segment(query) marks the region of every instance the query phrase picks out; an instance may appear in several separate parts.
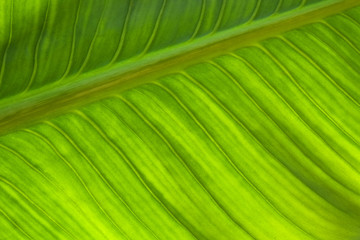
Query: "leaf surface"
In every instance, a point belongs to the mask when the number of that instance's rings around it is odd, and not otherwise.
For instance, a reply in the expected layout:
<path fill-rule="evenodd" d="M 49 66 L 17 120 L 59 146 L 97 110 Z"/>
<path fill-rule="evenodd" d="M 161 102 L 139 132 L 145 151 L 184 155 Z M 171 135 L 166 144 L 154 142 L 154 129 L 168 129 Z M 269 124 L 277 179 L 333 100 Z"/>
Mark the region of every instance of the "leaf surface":
<path fill-rule="evenodd" d="M 352 240 L 360 237 L 360 46 L 360 9 L 356 1 L 200 1 L 50 1 L 40 0 L 22 4 L 15 0 L 1 3 L 1 9 L 10 14 L 2 16 L 1 54 L 2 58 L 1 76 L 0 167 L 0 237 L 11 239 L 297 239 Z"/>

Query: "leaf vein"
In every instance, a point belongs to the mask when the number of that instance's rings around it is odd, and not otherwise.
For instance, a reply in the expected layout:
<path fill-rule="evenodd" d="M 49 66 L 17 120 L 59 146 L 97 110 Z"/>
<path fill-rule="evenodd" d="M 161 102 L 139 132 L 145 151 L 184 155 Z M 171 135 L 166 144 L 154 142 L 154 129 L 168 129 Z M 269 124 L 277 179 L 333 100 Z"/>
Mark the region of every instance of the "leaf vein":
<path fill-rule="evenodd" d="M 12 40 L 13 30 L 13 26 L 14 4 L 14 0 L 11 0 L 11 4 L 9 18 L 10 18 L 9 25 L 9 33 L 8 42 L 6 46 L 2 60 L 2 62 L 0 72 L 0 88 L 3 83 L 3 79 L 5 72 L 6 64 L 6 60 L 7 56 Z"/>
<path fill-rule="evenodd" d="M 46 25 L 50 9 L 50 5 L 51 1 L 49 0 L 47 2 L 47 3 L 45 15 L 41 31 L 38 38 L 35 48 L 34 59 L 33 70 L 28 83 L 24 91 L 25 92 L 27 92 L 29 90 L 33 83 L 35 79 L 38 69 L 38 57 L 41 40 L 43 37 L 46 27 Z"/>
<path fill-rule="evenodd" d="M 188 166 L 185 162 L 171 145 L 161 133 L 163 141 L 168 145 L 168 146 L 176 157 L 182 162 L 183 162 L 186 167 L 188 171 L 196 181 L 203 189 L 205 191 L 212 201 L 218 208 L 220 210 L 233 222 L 241 229 L 245 231 L 248 235 L 254 239 L 255 239 L 244 226 L 236 220 L 235 219 L 215 198 L 206 187 L 200 180 L 196 175 Z M 149 84 L 152 84 L 162 89 L 168 93 L 181 107 L 192 119 L 202 130 L 218 149 L 223 155 L 225 154 L 222 150 L 204 128 L 183 103 L 177 98 L 173 92 L 163 85 L 157 82 L 152 82 Z"/>
<path fill-rule="evenodd" d="M 36 208 L 45 216 L 52 222 L 57 226 L 65 233 L 70 237 L 73 239 L 77 239 L 76 237 L 67 230 L 59 223 L 52 217 L 43 209 L 35 202 L 25 193 L 10 181 L 4 177 L 2 176 L 0 176 L 0 181 L 4 183 L 13 189 L 17 192 L 32 205 Z"/>
<path fill-rule="evenodd" d="M 77 151 L 89 164 L 92 168 L 106 185 L 113 191 L 112 187 L 109 184 L 100 171 L 93 163 L 78 146 L 62 129 L 53 123 L 49 121 L 44 121 L 43 123 L 48 125 L 59 132 Z M 121 232 L 123 232 L 123 230 L 118 225 L 104 210 L 103 212 L 109 219 L 112 224 Z M 116 194 L 115 194 L 116 196 L 118 195 Z"/>
<path fill-rule="evenodd" d="M 16 229 L 20 230 L 23 235 L 24 235 L 29 239 L 33 239 L 30 235 L 23 230 L 16 222 L 7 215 L 5 211 L 3 211 L 0 207 L 0 212 L 10 223 L 14 225 Z"/>
<path fill-rule="evenodd" d="M 316 130 L 315 130 L 303 120 L 299 114 L 293 109 L 289 102 L 287 102 L 277 90 L 266 80 L 264 76 L 260 73 L 251 65 L 246 60 L 242 58 L 244 63 L 254 71 L 267 86 L 270 89 L 274 92 L 289 109 L 302 123 L 308 129 L 316 136 L 326 145 L 340 158 L 357 172 L 359 172 L 335 150 L 325 141 L 325 139 L 318 134 Z M 260 50 L 261 49 L 274 60 L 277 65 L 283 70 L 286 75 L 290 78 L 291 76 L 287 69 L 280 63 L 276 60 L 276 59 L 267 49 L 262 46 L 259 46 Z M 357 195 L 359 195 L 359 194 L 334 178 L 334 177 L 330 175 L 322 168 L 316 163 L 312 161 L 316 165 L 323 170 L 324 173 L 327 173 L 328 176 L 346 189 L 353 193 Z"/>
<path fill-rule="evenodd" d="M 129 0 L 129 2 L 126 15 L 122 29 L 122 30 L 119 43 L 114 55 L 112 59 L 109 64 L 110 65 L 114 64 L 117 60 L 123 49 L 123 47 L 126 35 L 129 22 L 130 16 L 131 18 L 131 13 L 133 5 L 133 0 Z"/>
<path fill-rule="evenodd" d="M 54 144 L 49 141 L 46 137 L 39 133 L 35 131 L 28 129 L 23 129 L 23 131 L 33 135 L 37 137 L 47 144 L 56 154 L 71 170 L 78 179 L 83 186 L 86 191 L 90 196 L 100 210 L 102 211 L 106 218 L 108 218 L 112 224 L 116 225 L 108 214 L 100 204 L 93 194 L 91 192 L 87 186 L 85 182 L 81 176 L 70 162 L 66 160 L 62 154 L 58 151 Z M 128 239 L 129 239 L 123 231 L 119 228 L 117 228 L 120 232 L 123 235 Z"/>
<path fill-rule="evenodd" d="M 162 16 L 165 10 L 165 5 L 166 7 L 167 0 L 163 0 L 163 3 L 161 7 L 160 11 L 156 20 L 154 28 L 151 34 L 143 51 L 140 55 L 141 56 L 142 56 L 148 52 L 151 46 L 152 45 L 159 27 L 160 25 Z"/>
<path fill-rule="evenodd" d="M 197 24 L 195 29 L 193 33 L 188 41 L 191 41 L 196 38 L 197 34 L 198 34 L 200 29 L 205 15 L 206 5 L 206 0 L 202 0 L 202 2 L 199 18 L 197 21 Z"/>

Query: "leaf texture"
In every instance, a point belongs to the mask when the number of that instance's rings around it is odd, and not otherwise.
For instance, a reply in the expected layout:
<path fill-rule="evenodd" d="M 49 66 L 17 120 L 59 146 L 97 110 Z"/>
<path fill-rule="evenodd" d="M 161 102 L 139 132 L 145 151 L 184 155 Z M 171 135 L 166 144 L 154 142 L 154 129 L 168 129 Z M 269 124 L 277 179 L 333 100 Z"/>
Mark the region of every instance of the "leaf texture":
<path fill-rule="evenodd" d="M 122 91 L 98 101 L 0 137 L 0 236 L 12 239 L 288 239 L 319 239 L 323 240 L 356 239 L 360 237 L 360 81 L 360 8 L 356 7 L 336 15 L 231 52 L 226 52 L 215 58 L 200 61 L 196 64 L 126 91 Z M 126 9 L 131 9 L 131 16 L 137 11 L 157 12 L 159 22 L 156 36 L 144 31 L 138 41 L 151 38 L 154 42 L 140 49 L 140 42 L 124 40 L 124 44 L 135 44 L 119 54 L 118 59 L 163 47 L 248 21 L 252 17 L 257 19 L 311 2 L 283 1 L 270 6 L 268 1 L 246 2 L 255 6 L 240 19 L 235 12 L 225 12 L 242 5 L 246 1 L 223 1 L 223 8 L 217 6 L 221 1 L 191 1 L 207 9 L 198 8 L 201 24 L 188 24 L 192 31 L 181 33 L 172 39 L 163 38 L 167 22 L 160 23 L 159 17 L 166 17 L 181 2 L 169 1 L 127 6 L 121 15 L 127 18 Z M 75 60 L 66 68 L 77 69 L 76 64 L 85 64 L 83 70 L 112 62 L 95 63 L 96 59 L 105 59 L 106 51 L 98 54 L 97 30 L 93 27 L 92 54 L 85 42 L 81 44 L 89 55 L 86 61 Z M 76 22 L 90 26 L 85 17 L 95 13 L 82 11 Z M 223 19 L 206 17 L 215 9 L 223 10 Z M 110 0 L 104 11 L 115 10 Z M 99 17 L 112 15 L 96 11 Z M 84 39 L 75 37 L 75 43 Z M 42 70 L 39 57 L 39 74 Z M 156 22 L 150 22 L 153 30 Z"/>
<path fill-rule="evenodd" d="M 56 87 L 76 81 L 80 75 L 90 72 L 102 67 L 106 69 L 131 58 L 135 61 L 152 52 L 182 44 L 189 44 L 195 39 L 208 37 L 216 33 L 233 28 L 245 27 L 255 21 L 275 17 L 280 13 L 296 9 L 300 9 L 315 2 L 323 2 L 319 0 L 262 1 L 258 0 L 245 1 L 229 0 L 188 0 L 184 1 L 164 0 L 149 1 L 145 0 L 108 0 L 104 1 L 88 0 L 38 0 L 22 2 L 17 0 L 10 0 L 0 2 L 2 13 L 0 24 L 1 31 L 0 44 L 0 64 L 1 68 L 0 81 L 0 98 L 12 96 L 52 84 Z"/>

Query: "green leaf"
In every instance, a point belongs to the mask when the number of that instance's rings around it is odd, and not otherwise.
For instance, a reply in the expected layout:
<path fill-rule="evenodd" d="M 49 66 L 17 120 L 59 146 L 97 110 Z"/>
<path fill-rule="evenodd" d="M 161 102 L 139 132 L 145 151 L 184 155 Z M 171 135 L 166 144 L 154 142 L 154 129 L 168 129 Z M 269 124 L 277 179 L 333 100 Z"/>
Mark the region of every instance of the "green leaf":
<path fill-rule="evenodd" d="M 26 1 L 13 0 L 0 2 L 0 85 L 0 239 L 240 239 L 349 240 L 360 239 L 360 8 L 357 0 L 330 1 L 302 0 L 257 1 L 227 0 L 89 1 L 40 0 Z"/>

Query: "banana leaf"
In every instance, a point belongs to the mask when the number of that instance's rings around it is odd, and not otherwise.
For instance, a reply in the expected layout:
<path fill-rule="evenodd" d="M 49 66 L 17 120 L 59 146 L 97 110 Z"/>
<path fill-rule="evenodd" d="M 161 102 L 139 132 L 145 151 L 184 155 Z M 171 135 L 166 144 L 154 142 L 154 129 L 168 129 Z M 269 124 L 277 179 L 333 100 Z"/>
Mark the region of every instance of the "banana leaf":
<path fill-rule="evenodd" d="M 201 239 L 228 240 L 360 240 L 360 2 L 356 0 L 115 0 L 8 0 L 0 2 L 0 239 L 92 239 L 171 240 Z"/>

